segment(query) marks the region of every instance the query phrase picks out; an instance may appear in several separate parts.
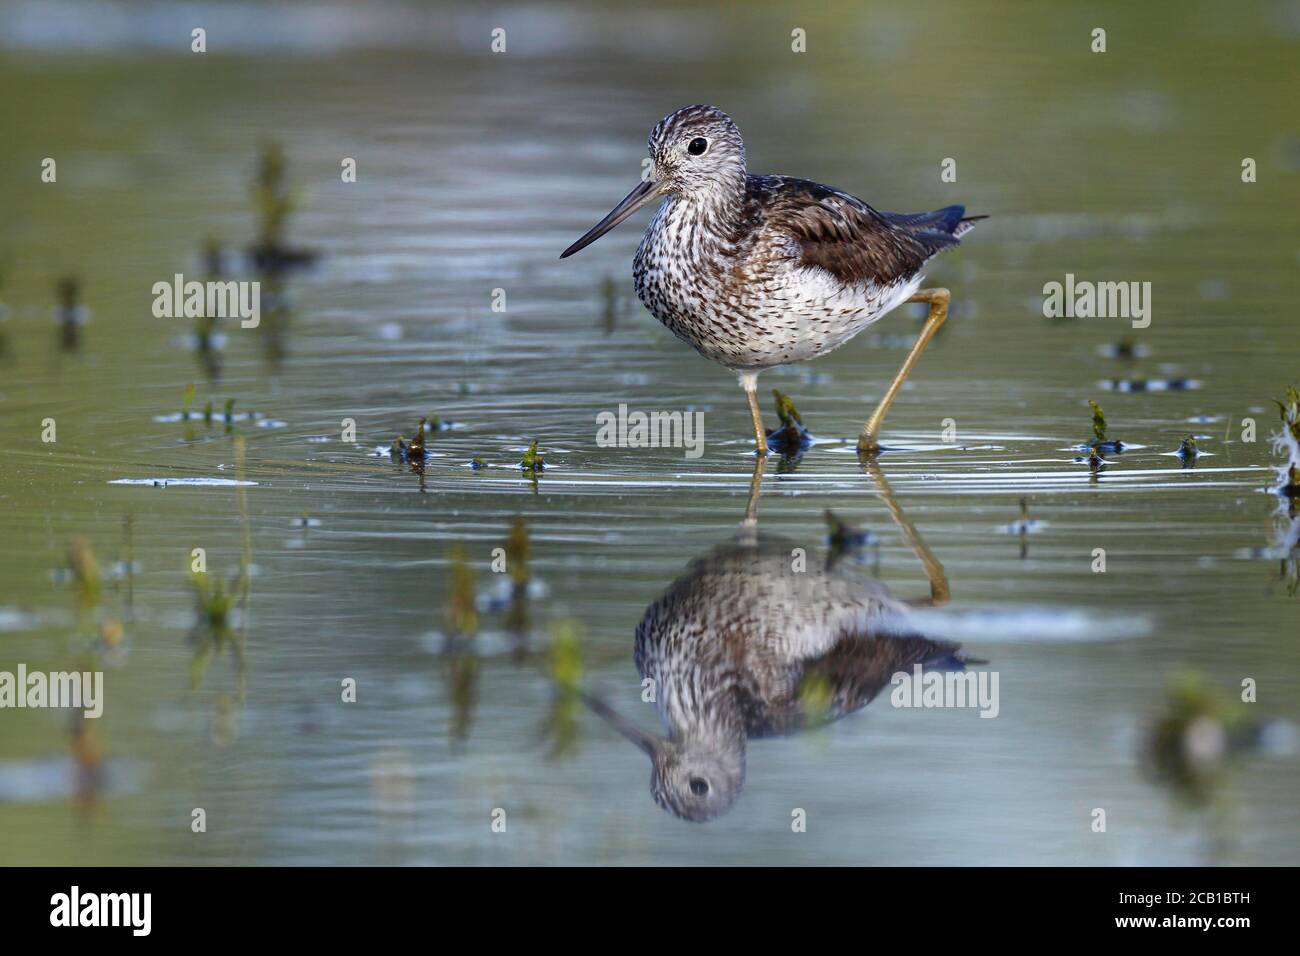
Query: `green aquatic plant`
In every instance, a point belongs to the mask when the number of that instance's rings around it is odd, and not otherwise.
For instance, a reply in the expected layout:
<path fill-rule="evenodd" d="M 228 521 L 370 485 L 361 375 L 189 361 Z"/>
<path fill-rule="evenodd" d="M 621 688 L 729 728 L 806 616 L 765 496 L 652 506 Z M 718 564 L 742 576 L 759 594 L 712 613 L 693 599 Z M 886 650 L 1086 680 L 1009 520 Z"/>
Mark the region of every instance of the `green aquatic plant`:
<path fill-rule="evenodd" d="M 400 460 L 409 462 L 414 470 L 422 471 L 426 460 L 426 427 L 427 419 L 421 418 L 416 430 L 411 440 L 407 442 L 402 434 L 398 434 L 392 443 L 389 450 L 390 457 L 395 461 Z"/>
<path fill-rule="evenodd" d="M 773 389 L 774 402 L 779 422 L 779 427 L 767 431 L 769 446 L 786 456 L 798 456 L 810 443 L 811 437 L 792 399 L 777 389 Z"/>
<path fill-rule="evenodd" d="M 406 449 L 406 453 L 409 461 L 414 464 L 421 464 L 425 461 L 426 453 L 425 443 L 426 437 L 426 419 L 421 418 L 414 435 Z"/>
<path fill-rule="evenodd" d="M 777 389 L 773 389 L 773 393 L 778 417 L 782 425 L 787 427 L 793 424 L 802 425 L 802 418 L 791 398 Z"/>
<path fill-rule="evenodd" d="M 246 455 L 245 438 L 236 435 L 233 442 L 235 478 L 241 483 L 236 489 L 241 535 L 241 550 L 237 574 L 228 581 L 211 572 L 190 567 L 191 590 L 195 601 L 195 622 L 191 632 L 191 639 L 195 646 L 191 667 L 191 687 L 196 690 L 201 687 L 212 660 L 228 652 L 233 658 L 239 698 L 242 702 L 246 687 L 248 629 L 252 568 L 251 531 L 248 515 L 246 480 Z M 239 609 L 237 630 L 235 626 L 235 607 Z"/>
<path fill-rule="evenodd" d="M 520 463 L 521 469 L 528 472 L 536 473 L 545 469 L 545 461 L 538 449 L 538 440 L 533 440 L 524 455 Z"/>
<path fill-rule="evenodd" d="M 1088 403 L 1091 409 L 1093 438 L 1089 441 L 1078 446 L 1081 450 L 1089 452 L 1086 459 L 1075 458 L 1076 461 L 1086 461 L 1095 475 L 1107 464 L 1106 459 L 1102 457 L 1102 452 L 1113 452 L 1120 455 L 1126 448 L 1122 441 L 1108 439 L 1108 423 L 1102 408 L 1096 401 L 1089 399 Z"/>
<path fill-rule="evenodd" d="M 196 621 L 191 633 L 196 648 L 191 664 L 191 687 L 196 690 L 201 686 L 211 661 L 229 649 L 234 653 L 238 673 L 243 672 L 243 649 L 233 627 L 233 614 L 237 601 L 235 590 L 227 586 L 226 582 L 210 572 L 191 570 L 190 577 L 192 593 L 195 601 Z"/>
<path fill-rule="evenodd" d="M 69 564 L 76 589 L 78 609 L 82 612 L 89 612 L 99 605 L 102 586 L 102 577 L 98 562 L 89 543 L 83 538 L 76 538 L 71 543 L 69 549 Z"/>
<path fill-rule="evenodd" d="M 550 742 L 547 754 L 548 760 L 559 760 L 573 755 L 578 748 L 581 705 L 580 685 L 584 669 L 580 625 L 572 619 L 556 622 L 552 630 L 551 639 L 547 652 L 547 667 L 554 689 L 551 708 L 543 732 Z"/>
<path fill-rule="evenodd" d="M 191 571 L 191 584 L 195 598 L 199 624 L 222 636 L 228 634 L 231 628 L 232 614 L 236 601 L 234 593 L 228 589 L 223 580 L 204 571 Z"/>
<path fill-rule="evenodd" d="M 282 145 L 275 141 L 269 141 L 262 144 L 252 186 L 252 200 L 260 222 L 259 241 L 264 248 L 273 249 L 282 245 L 288 217 L 297 204 L 293 191 L 287 185 L 286 169 L 287 165 Z"/>
<path fill-rule="evenodd" d="M 1092 428 L 1094 436 L 1094 445 L 1101 444 L 1106 442 L 1107 424 L 1103 409 L 1096 401 L 1089 399 L 1088 403 L 1092 411 Z"/>
<path fill-rule="evenodd" d="M 249 251 L 264 285 L 263 298 L 273 304 L 265 318 L 264 341 L 268 357 L 277 362 L 283 357 L 287 314 L 276 279 L 288 269 L 309 265 L 317 258 L 317 253 L 311 250 L 289 247 L 286 242 L 287 224 L 290 215 L 298 206 L 296 191 L 289 186 L 284 151 L 277 142 L 267 142 L 262 146 L 252 187 L 252 198 L 259 222 L 257 241 Z"/>

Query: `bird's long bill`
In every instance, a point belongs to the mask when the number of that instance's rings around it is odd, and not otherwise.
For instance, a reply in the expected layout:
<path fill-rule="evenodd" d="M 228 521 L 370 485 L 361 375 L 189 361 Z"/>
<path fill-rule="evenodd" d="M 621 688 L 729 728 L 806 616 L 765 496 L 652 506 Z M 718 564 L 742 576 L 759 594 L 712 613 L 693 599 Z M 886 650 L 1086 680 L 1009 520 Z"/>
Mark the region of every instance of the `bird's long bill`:
<path fill-rule="evenodd" d="M 621 734 L 645 752 L 653 759 L 660 743 L 659 738 L 640 729 L 596 696 L 583 692 L 581 696 L 587 706 Z"/>
<path fill-rule="evenodd" d="M 641 183 L 634 189 L 602 219 L 562 253 L 560 258 L 565 258 L 583 249 L 614 228 L 638 210 L 662 195 L 661 183 L 653 181 Z"/>

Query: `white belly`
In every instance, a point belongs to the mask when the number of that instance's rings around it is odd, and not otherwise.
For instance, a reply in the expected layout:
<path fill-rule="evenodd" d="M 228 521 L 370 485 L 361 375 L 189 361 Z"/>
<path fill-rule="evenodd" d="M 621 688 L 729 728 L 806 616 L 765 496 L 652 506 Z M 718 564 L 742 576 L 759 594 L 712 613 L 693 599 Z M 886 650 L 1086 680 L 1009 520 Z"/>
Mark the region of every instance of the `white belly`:
<path fill-rule="evenodd" d="M 646 308 L 678 337 L 709 359 L 735 370 L 756 370 L 814 358 L 839 347 L 908 298 L 920 287 L 922 276 L 884 286 L 869 282 L 847 286 L 822 268 L 801 266 L 793 255 L 786 257 L 778 246 L 771 255 L 757 255 L 732 270 L 719 270 L 718 246 L 709 244 L 704 231 L 692 227 L 691 221 L 673 214 L 671 203 L 665 205 L 649 226 L 637 254 L 634 268 L 638 294 Z"/>
<path fill-rule="evenodd" d="M 871 283 L 855 286 L 845 286 L 824 270 L 814 267 L 791 267 L 787 281 L 765 293 L 755 309 L 765 317 L 765 325 L 779 331 L 770 340 L 771 350 L 787 356 L 784 361 L 803 361 L 831 351 L 845 343 L 908 299 L 919 289 L 923 277 L 918 275 L 909 281 L 882 286 Z"/>

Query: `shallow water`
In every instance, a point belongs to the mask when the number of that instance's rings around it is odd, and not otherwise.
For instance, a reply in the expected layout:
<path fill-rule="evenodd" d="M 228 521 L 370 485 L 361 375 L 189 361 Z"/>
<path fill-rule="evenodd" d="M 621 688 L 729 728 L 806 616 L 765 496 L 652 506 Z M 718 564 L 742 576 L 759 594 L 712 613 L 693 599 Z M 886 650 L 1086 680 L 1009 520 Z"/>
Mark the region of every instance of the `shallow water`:
<path fill-rule="evenodd" d="M 5 12 L 0 60 L 4 284 L 0 377 L 0 669 L 77 667 L 101 617 L 123 621 L 126 637 L 107 668 L 105 716 L 92 724 L 102 775 L 80 779 L 66 713 L 0 711 L 0 863 L 1186 863 L 1296 863 L 1300 858 L 1299 762 L 1285 745 L 1234 766 L 1214 825 L 1143 774 L 1140 744 L 1175 672 L 1195 670 L 1227 696 L 1253 677 L 1262 716 L 1300 723 L 1299 605 L 1274 544 L 1291 530 L 1270 492 L 1275 399 L 1296 378 L 1297 206 L 1297 133 L 1275 121 L 1291 113 L 1300 26 L 1284 4 L 1249 7 L 1229 26 L 1207 6 L 1170 20 L 1155 11 L 1107 10 L 1111 53 L 1088 53 L 1088 24 L 1027 5 L 1013 13 L 897 4 L 807 17 L 810 52 L 791 55 L 787 12 L 605 10 L 585 22 L 578 7 L 505 10 L 509 53 L 487 54 L 488 18 L 467 8 L 389 8 L 361 30 L 340 7 L 313 23 L 218 11 L 245 52 L 172 53 L 165 6 L 115 7 L 141 27 L 49 38 L 77 3 Z M 636 622 L 690 562 L 735 537 L 749 494 L 753 453 L 743 396 L 730 375 L 696 357 L 642 310 L 631 294 L 630 261 L 644 214 L 569 261 L 555 257 L 635 183 L 647 129 L 671 107 L 703 100 L 728 108 L 745 133 L 751 168 L 832 182 L 888 210 L 960 203 L 993 217 L 929 272 L 953 293 L 952 315 L 889 414 L 880 466 L 896 505 L 946 570 L 953 602 L 915 617 L 920 632 L 959 641 L 1000 674 L 1000 714 L 892 708 L 887 694 L 824 730 L 750 743 L 745 791 L 729 813 L 703 827 L 676 820 L 651 801 L 647 758 L 591 713 L 581 713 L 577 752 L 551 761 L 542 734 L 555 694 L 538 656 L 514 658 L 501 611 L 485 611 L 468 737 L 453 741 L 454 662 L 440 653 L 451 547 L 462 544 L 484 592 L 496 585 L 489 563 L 518 515 L 531 532 L 534 648 L 562 621 L 581 626 L 585 684 L 645 729 L 659 729 L 631 660 Z M 772 386 L 791 394 L 818 441 L 794 467 L 768 462 L 758 524 L 823 560 L 826 508 L 881 539 L 859 566 L 902 598 L 929 594 L 925 571 L 851 442 L 921 325 L 902 309 L 829 357 L 761 378 L 766 415 Z M 205 236 L 242 248 L 255 232 L 247 188 L 260 141 L 281 140 L 302 202 L 288 228 L 293 241 L 323 253 L 318 268 L 287 280 L 291 312 L 277 360 L 267 331 L 228 325 L 221 377 L 212 381 L 183 340 L 192 322 L 153 318 L 151 286 L 197 266 Z M 239 568 L 244 494 L 253 560 L 244 698 L 228 655 L 192 690 L 190 549 L 202 546 L 214 574 Z M 1046 320 L 1041 287 L 1065 277 L 1152 282 L 1153 324 L 1140 332 L 1121 319 Z M 597 414 L 629 408 L 704 412 L 704 452 L 597 446 Z M 85 538 L 105 570 L 125 554 L 127 515 L 136 574 L 105 584 L 98 607 L 82 611 L 62 574 L 71 540 Z M 56 278 L 78 274 L 90 316 L 78 352 L 59 352 L 51 311 Z M 424 475 L 372 453 L 434 414 L 463 426 L 430 434 Z M 1094 476 L 1073 447 L 1091 436 L 1089 397 L 1105 405 L 1111 436 L 1135 445 Z M 265 415 L 232 423 L 173 420 L 195 382 L 195 402 Z M 1197 380 L 1193 390 L 1128 392 L 1099 383 L 1139 378 Z M 535 438 L 548 466 L 535 482 L 515 466 Z M 1206 454 L 1190 469 L 1169 454 L 1191 433 Z M 1102 353 L 1128 335 L 1150 353 L 1127 361 Z M 58 157 L 58 184 L 36 180 L 43 156 Z M 1034 533 L 1008 534 L 1025 497 Z M 1239 182 L 1244 155 L 1258 158 L 1259 182 Z M 342 156 L 358 159 L 358 182 L 338 181 Z M 958 183 L 938 181 L 944 156 L 958 158 Z M 207 810 L 207 834 L 190 833 L 193 808 Z M 807 811 L 807 833 L 791 833 L 792 808 Z M 340 702 L 342 679 L 356 679 L 357 702 Z M 40 442 L 44 418 L 56 419 L 57 443 Z M 1093 808 L 1107 810 L 1107 833 L 1091 831 Z M 493 808 L 507 810 L 507 832 L 491 831 Z M 1258 440 L 1242 441 L 1242 418 L 1258 421 Z M 423 49 L 411 28 L 438 22 Z"/>

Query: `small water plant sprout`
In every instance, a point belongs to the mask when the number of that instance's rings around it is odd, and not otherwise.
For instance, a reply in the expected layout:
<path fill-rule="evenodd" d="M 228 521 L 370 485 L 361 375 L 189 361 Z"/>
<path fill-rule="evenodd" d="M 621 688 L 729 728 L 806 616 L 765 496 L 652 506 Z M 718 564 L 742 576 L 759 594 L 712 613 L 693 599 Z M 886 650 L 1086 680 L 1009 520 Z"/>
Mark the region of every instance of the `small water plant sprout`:
<path fill-rule="evenodd" d="M 544 458 L 539 452 L 538 440 L 533 440 L 520 461 L 520 467 L 523 471 L 535 474 L 544 470 L 546 466 Z"/>
<path fill-rule="evenodd" d="M 812 436 L 803 423 L 802 418 L 791 398 L 777 389 L 773 389 L 774 400 L 779 422 L 778 428 L 766 430 L 768 448 L 788 457 L 797 457 L 812 444 Z"/>
<path fill-rule="evenodd" d="M 422 468 L 429 455 L 425 442 L 427 430 L 427 419 L 421 418 L 416 430 L 411 440 L 407 443 L 400 433 L 395 439 L 390 447 L 389 454 L 394 461 L 402 461 L 410 463 L 414 468 Z"/>
<path fill-rule="evenodd" d="M 72 540 L 69 550 L 68 560 L 76 590 L 78 610 L 82 612 L 91 611 L 98 607 L 102 585 L 102 577 L 99 564 L 89 543 L 82 537 Z"/>
<path fill-rule="evenodd" d="M 191 585 L 195 603 L 195 623 L 190 634 L 195 647 L 191 667 L 191 687 L 196 690 L 201 686 L 210 663 L 224 652 L 230 651 L 235 663 L 237 677 L 242 688 L 245 671 L 244 641 L 235 624 L 235 613 L 244 585 L 242 580 L 231 586 L 213 572 L 191 570 Z"/>
<path fill-rule="evenodd" d="M 1200 454 L 1195 436 L 1190 435 L 1180 443 L 1175 453 L 1183 463 L 1184 467 L 1192 468 Z"/>
<path fill-rule="evenodd" d="M 547 653 L 547 667 L 554 689 L 550 711 L 545 721 L 543 733 L 549 744 L 547 759 L 554 761 L 572 756 L 578 748 L 581 704 L 580 688 L 583 671 L 581 628 L 574 620 L 562 620 L 554 625 Z"/>
<path fill-rule="evenodd" d="M 1103 408 L 1096 401 L 1090 399 L 1088 403 L 1092 413 L 1092 421 L 1093 439 L 1085 446 L 1101 452 L 1111 451 L 1118 454 L 1123 452 L 1125 445 L 1121 440 L 1110 440 L 1107 435 L 1108 425 Z"/>
<path fill-rule="evenodd" d="M 1089 454 L 1073 459 L 1077 463 L 1087 463 L 1094 477 L 1108 465 L 1103 453 L 1110 452 L 1121 455 L 1127 447 L 1122 441 L 1108 439 L 1108 425 L 1103 408 L 1095 401 L 1089 398 L 1088 403 L 1092 412 L 1092 424 L 1093 438 L 1074 447 Z"/>
<path fill-rule="evenodd" d="M 283 149 L 278 142 L 267 142 L 262 146 L 252 187 L 253 204 L 259 219 L 259 230 L 256 242 L 248 252 L 256 268 L 263 273 L 276 274 L 292 268 L 311 264 L 318 257 L 314 251 L 291 247 L 286 243 L 287 222 L 290 214 L 298 205 L 297 193 L 288 184 L 286 172 L 287 165 Z"/>

